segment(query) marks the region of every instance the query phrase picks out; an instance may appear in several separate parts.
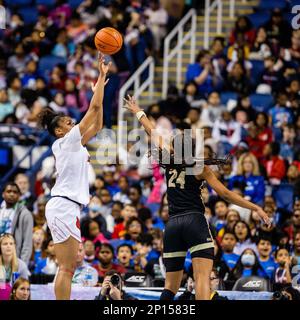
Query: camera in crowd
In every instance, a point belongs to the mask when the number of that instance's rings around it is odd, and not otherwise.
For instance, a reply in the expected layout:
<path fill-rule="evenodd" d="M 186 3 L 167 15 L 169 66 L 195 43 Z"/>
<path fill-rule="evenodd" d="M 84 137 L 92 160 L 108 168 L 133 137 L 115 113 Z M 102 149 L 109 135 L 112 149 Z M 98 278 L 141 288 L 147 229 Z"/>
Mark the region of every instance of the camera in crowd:
<path fill-rule="evenodd" d="M 273 294 L 273 299 L 271 300 L 276 300 L 281 301 L 279 300 L 283 301 L 287 301 L 290 300 L 289 296 L 287 295 L 283 292 L 279 291 L 275 291 Z"/>
<path fill-rule="evenodd" d="M 110 281 L 113 286 L 118 287 L 120 284 L 122 280 L 120 276 L 121 275 L 115 274 L 113 276 L 112 274 Z"/>

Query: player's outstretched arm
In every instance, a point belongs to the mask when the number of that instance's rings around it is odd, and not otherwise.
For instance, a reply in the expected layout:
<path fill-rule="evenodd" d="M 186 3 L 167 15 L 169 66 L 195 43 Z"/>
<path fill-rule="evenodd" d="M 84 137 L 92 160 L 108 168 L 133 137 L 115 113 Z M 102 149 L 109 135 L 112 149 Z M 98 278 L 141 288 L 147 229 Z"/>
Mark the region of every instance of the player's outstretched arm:
<path fill-rule="evenodd" d="M 92 98 L 87 112 L 81 121 L 80 120 L 79 127 L 80 131 L 83 136 L 82 140 L 82 144 L 85 145 L 96 133 L 102 129 L 103 123 L 103 106 L 104 88 L 107 81 L 105 79 L 110 67 L 111 63 L 105 65 L 104 55 L 100 55 L 99 60 L 99 76 L 96 85 L 92 88 L 94 93 Z"/>
<path fill-rule="evenodd" d="M 145 113 L 139 106 L 136 101 L 134 97 L 128 95 L 128 99 L 124 99 L 125 103 L 124 108 L 125 108 L 135 115 L 136 115 L 139 121 L 142 125 L 144 128 L 146 132 L 153 140 L 156 146 L 162 149 L 164 148 L 168 148 L 168 145 L 162 138 L 158 133 L 155 128 L 151 121 L 150 121 Z"/>
<path fill-rule="evenodd" d="M 208 182 L 208 183 L 216 192 L 216 193 L 226 201 L 251 210 L 256 212 L 266 225 L 270 226 L 270 220 L 268 216 L 263 210 L 261 207 L 248 201 L 237 194 L 227 189 L 217 178 L 213 172 L 208 166 L 204 166 L 203 172 L 199 176 L 199 178 L 204 179 Z"/>

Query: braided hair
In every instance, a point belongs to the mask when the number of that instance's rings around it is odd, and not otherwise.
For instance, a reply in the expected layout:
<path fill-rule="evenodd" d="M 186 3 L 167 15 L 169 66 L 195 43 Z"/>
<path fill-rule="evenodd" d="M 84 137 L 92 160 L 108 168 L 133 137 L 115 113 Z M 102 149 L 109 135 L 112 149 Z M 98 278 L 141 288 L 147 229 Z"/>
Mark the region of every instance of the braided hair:
<path fill-rule="evenodd" d="M 38 122 L 40 127 L 44 129 L 48 130 L 49 133 L 55 137 L 56 137 L 55 130 L 58 126 L 59 128 L 59 122 L 65 115 L 62 113 L 58 113 L 54 112 L 51 108 L 47 107 L 40 112 L 38 116 Z"/>
<path fill-rule="evenodd" d="M 182 158 L 181 154 L 177 155 L 176 152 L 169 153 L 166 149 L 162 149 L 160 147 L 156 148 L 150 148 L 149 152 L 149 156 L 153 156 L 156 161 L 157 161 L 159 166 L 163 168 L 170 167 L 176 169 L 180 169 L 184 168 L 193 167 L 199 162 L 205 165 L 214 165 L 221 166 L 232 163 L 232 157 L 229 153 L 225 158 L 218 158 L 213 156 L 208 158 L 199 158 L 195 157 L 191 154 Z M 190 144 L 191 150 L 195 151 L 196 145 L 195 139 L 190 139 L 181 133 L 179 133 L 179 136 L 182 136 L 182 149 L 185 144 Z M 173 141 L 174 143 L 175 136 Z"/>

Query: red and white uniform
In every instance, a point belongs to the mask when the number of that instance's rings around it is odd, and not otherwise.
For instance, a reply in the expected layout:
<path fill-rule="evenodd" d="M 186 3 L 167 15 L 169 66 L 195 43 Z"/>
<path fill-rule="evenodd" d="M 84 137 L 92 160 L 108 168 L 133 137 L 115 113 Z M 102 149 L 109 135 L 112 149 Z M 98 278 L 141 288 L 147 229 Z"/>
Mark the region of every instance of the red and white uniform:
<path fill-rule="evenodd" d="M 81 207 L 75 202 L 79 203 L 83 205 L 87 205 L 89 201 L 89 186 L 88 179 L 89 157 L 88 151 L 81 143 L 82 136 L 79 129 L 79 125 L 76 125 L 62 138 L 57 139 L 52 145 L 52 149 L 56 162 L 55 164 L 57 175 L 55 184 L 51 191 L 51 196 L 63 196 L 51 198 L 46 205 L 46 213 L 47 223 L 50 229 L 54 243 L 60 243 L 65 241 L 71 236 L 81 242 L 80 223 L 79 223 Z M 76 202 L 69 200 L 61 197 L 66 197 Z"/>

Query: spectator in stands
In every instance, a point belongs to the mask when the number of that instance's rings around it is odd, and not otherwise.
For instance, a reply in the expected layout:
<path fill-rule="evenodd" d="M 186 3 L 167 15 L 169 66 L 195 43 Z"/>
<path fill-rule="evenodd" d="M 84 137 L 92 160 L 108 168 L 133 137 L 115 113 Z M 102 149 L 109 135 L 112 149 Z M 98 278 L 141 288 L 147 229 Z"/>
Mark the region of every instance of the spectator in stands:
<path fill-rule="evenodd" d="M 238 98 L 237 105 L 231 112 L 234 118 L 236 117 L 236 113 L 239 111 L 243 111 L 247 114 L 247 118 L 248 122 L 253 121 L 254 121 L 256 116 L 256 112 L 254 108 L 252 107 L 250 99 L 248 95 L 242 95 Z"/>
<path fill-rule="evenodd" d="M 292 265 L 300 265 L 300 231 L 296 232 L 295 232 L 293 240 L 293 248 L 292 261 Z"/>
<path fill-rule="evenodd" d="M 280 144 L 277 142 L 272 142 L 271 144 L 267 145 L 266 146 L 264 150 L 264 156 L 265 154 L 267 160 L 266 161 L 265 165 L 267 173 L 268 178 L 271 185 L 278 185 L 284 177 L 286 173 L 285 163 L 283 159 L 279 156 L 280 150 Z"/>
<path fill-rule="evenodd" d="M 253 46 L 251 47 L 251 51 L 249 57 L 249 59 L 256 60 L 263 60 L 267 57 L 271 56 L 272 54 L 268 38 L 267 37 L 267 33 L 265 28 L 263 27 L 259 27 L 256 33 L 256 37 Z"/>
<path fill-rule="evenodd" d="M 134 271 L 135 269 L 133 258 L 134 251 L 133 250 L 132 246 L 128 244 L 121 244 L 117 249 L 117 257 L 118 263 L 122 266 L 128 271 Z"/>
<path fill-rule="evenodd" d="M 122 211 L 124 207 L 122 202 L 118 201 L 114 201 L 112 208 L 112 212 L 111 214 L 114 219 L 115 225 L 116 225 L 122 222 L 121 211 Z"/>
<path fill-rule="evenodd" d="M 15 241 L 12 235 L 8 234 L 4 234 L 0 236 L 0 274 L 5 270 L 5 275 L 1 274 L 1 278 L 4 279 L 6 283 L 12 283 L 13 279 L 13 273 L 19 273 L 20 277 L 25 278 L 23 279 L 28 279 L 30 273 L 25 262 L 18 258 L 17 258 Z"/>
<path fill-rule="evenodd" d="M 231 71 L 233 67 L 235 62 L 241 62 L 243 65 L 248 77 L 250 76 L 250 71 L 252 68 L 252 63 L 248 60 L 249 58 L 250 49 L 247 43 L 246 42 L 245 37 L 243 33 L 238 33 L 237 36 L 236 42 L 228 48 L 227 55 L 227 56 L 230 61 L 227 67 L 227 71 L 229 72 Z"/>
<path fill-rule="evenodd" d="M 221 278 L 224 279 L 227 273 L 227 278 L 229 274 L 229 273 L 235 266 L 240 256 L 234 253 L 233 252 L 234 248 L 237 242 L 237 238 L 236 238 L 235 234 L 230 231 L 225 230 L 221 242 L 221 246 L 222 250 L 221 254 L 219 264 L 220 262 L 220 270 L 219 270 Z"/>
<path fill-rule="evenodd" d="M 267 114 L 264 112 L 258 112 L 256 115 L 254 122 L 256 127 L 257 133 L 258 131 L 258 135 L 257 137 L 260 142 L 263 143 L 263 147 L 269 143 L 271 143 L 273 140 L 273 134 L 271 129 L 268 125 L 269 121 Z"/>
<path fill-rule="evenodd" d="M 228 204 L 222 198 L 215 203 L 215 216 L 211 219 L 211 223 L 216 229 L 217 234 L 225 225 L 226 223 L 226 218 L 228 211 Z"/>
<path fill-rule="evenodd" d="M 271 42 L 273 51 L 276 51 L 273 49 L 277 49 L 280 47 L 286 47 L 286 48 L 290 47 L 291 43 L 290 44 L 291 34 L 291 27 L 289 23 L 283 19 L 283 15 L 281 9 L 277 8 L 274 8 L 270 19 L 266 24 L 264 27 L 265 27 L 269 41 Z"/>
<path fill-rule="evenodd" d="M 142 190 L 139 184 L 134 184 L 136 185 L 132 185 L 129 190 L 129 198 L 132 204 L 137 210 L 143 207 L 144 206 L 143 201 L 142 194 Z"/>
<path fill-rule="evenodd" d="M 113 201 L 119 201 L 123 204 L 127 204 L 130 203 L 129 194 L 128 196 L 129 185 L 129 181 L 127 177 L 125 176 L 121 176 L 118 181 L 118 186 L 120 190 L 120 191 L 116 193 L 113 197 Z"/>
<path fill-rule="evenodd" d="M 139 218 L 135 217 L 131 217 L 126 224 L 125 229 L 124 239 L 128 241 L 129 240 L 132 245 L 134 245 L 138 238 L 143 232 L 144 230 L 144 226 L 142 222 Z"/>
<path fill-rule="evenodd" d="M 14 282 L 11 293 L 10 298 L 10 300 L 31 300 L 30 291 L 30 284 L 29 280 L 21 277 Z"/>
<path fill-rule="evenodd" d="M 231 114 L 227 111 L 223 111 L 220 119 L 216 120 L 213 127 L 212 136 L 220 145 L 218 154 L 224 155 L 228 153 L 232 148 L 240 142 L 241 138 L 241 126 L 237 122 L 233 120 Z"/>
<path fill-rule="evenodd" d="M 245 153 L 239 158 L 238 162 L 237 175 L 233 177 L 229 180 L 229 189 L 232 189 L 237 186 L 241 186 L 243 188 L 245 197 L 249 200 L 262 206 L 264 199 L 265 189 L 264 178 L 260 174 L 258 162 L 254 155 L 250 153 Z"/>
<path fill-rule="evenodd" d="M 90 240 L 85 240 L 83 244 L 85 253 L 84 260 L 90 265 L 92 265 L 98 262 L 98 261 L 95 255 L 95 247 L 94 243 Z"/>
<path fill-rule="evenodd" d="M 102 188 L 99 192 L 99 199 L 96 195 L 91 200 L 89 207 L 90 209 L 89 216 L 96 219 L 100 225 L 101 227 L 101 232 L 102 232 L 107 236 L 107 232 L 112 233 L 115 225 L 114 220 L 111 214 L 112 209 L 112 205 L 111 196 L 109 192 L 106 188 Z"/>
<path fill-rule="evenodd" d="M 210 125 L 213 126 L 213 125 L 221 116 L 222 112 L 226 110 L 224 105 L 221 104 L 221 101 L 219 93 L 215 91 L 212 91 L 208 96 L 207 104 L 204 104 L 201 114 L 201 122 L 206 125 Z"/>
<path fill-rule="evenodd" d="M 12 182 L 9 182 L 4 186 L 2 196 L 4 200 L 1 205 L 0 214 L 0 234 L 7 233 L 12 234 L 15 240 L 17 256 L 27 264 L 29 262 L 32 250 L 32 238 L 33 220 L 32 215 L 24 205 L 18 203 L 19 198 L 21 194 L 18 185 Z"/>
<path fill-rule="evenodd" d="M 241 94 L 249 94 L 251 90 L 251 83 L 243 63 L 239 61 L 236 61 L 232 66 L 232 68 L 228 73 L 226 84 L 226 88 L 228 92 L 229 91 L 235 92 Z"/>
<path fill-rule="evenodd" d="M 129 219 L 133 217 L 137 217 L 138 215 L 136 208 L 132 205 L 131 204 L 126 204 L 121 212 L 121 216 L 123 220 L 123 221 L 115 226 L 114 231 L 112 235 L 112 239 L 117 239 L 123 237 L 124 237 L 125 231 L 125 226 L 129 220 Z"/>
<path fill-rule="evenodd" d="M 33 271 L 41 259 L 42 259 L 46 258 L 47 254 L 45 250 L 44 249 L 44 243 L 46 240 L 47 235 L 46 233 L 41 227 L 37 226 L 38 227 L 33 228 L 33 244 L 32 253 L 29 264 L 29 271 Z"/>
<path fill-rule="evenodd" d="M 225 52 L 225 39 L 222 37 L 217 36 L 219 37 L 215 37 L 211 46 L 212 62 L 213 65 L 216 73 L 219 78 L 225 79 L 226 77 L 226 70 L 227 58 Z"/>
<path fill-rule="evenodd" d="M 272 248 L 272 244 L 270 238 L 266 237 L 259 237 L 257 241 L 258 257 L 261 268 L 262 266 L 262 271 L 259 275 L 268 279 L 273 280 L 275 272 L 277 266 L 272 256 L 271 257 Z"/>
<path fill-rule="evenodd" d="M 14 180 L 14 181 L 18 186 L 21 192 L 20 199 L 19 197 L 19 202 L 26 206 L 28 209 L 28 210 L 32 212 L 33 210 L 33 205 L 35 201 L 35 197 L 31 194 L 30 188 L 30 184 L 29 177 L 25 174 L 17 174 Z"/>
<path fill-rule="evenodd" d="M 124 281 L 121 275 L 118 271 L 114 270 L 109 270 L 105 275 L 101 290 L 98 296 L 95 297 L 95 300 L 112 300 L 110 301 L 117 300 L 137 300 L 129 294 L 127 293 L 123 290 L 122 289 L 124 285 Z M 116 276 L 119 277 L 118 285 L 114 285 L 111 280 L 112 276 Z"/>
<path fill-rule="evenodd" d="M 112 270 L 116 270 L 116 271 L 121 273 L 122 274 L 126 273 L 126 269 L 122 266 L 113 262 L 114 256 L 114 249 L 111 245 L 107 243 L 108 244 L 102 244 L 100 250 L 98 254 L 98 260 L 100 260 L 96 263 L 92 265 L 98 272 L 99 277 L 105 277 L 105 275 L 108 271 Z"/>
<path fill-rule="evenodd" d="M 12 79 L 7 79 L 9 80 L 7 84 L 8 88 L 7 92 L 8 94 L 8 100 L 13 106 L 14 108 L 20 101 L 21 103 L 21 90 L 22 88 L 21 81 L 18 75 L 16 75 L 11 78 Z"/>
<path fill-rule="evenodd" d="M 235 43 L 237 39 L 238 33 L 242 33 L 245 38 L 245 40 L 250 47 L 252 46 L 255 40 L 255 30 L 254 30 L 251 22 L 247 16 L 239 16 L 235 23 L 235 27 L 231 32 L 229 39 L 229 42 L 231 45 Z"/>
<path fill-rule="evenodd" d="M 76 268 L 72 279 L 72 283 L 79 284 L 83 284 L 83 276 L 87 270 L 88 267 L 90 267 L 89 263 L 84 260 L 85 254 L 84 246 L 81 242 L 79 245 L 77 256 L 76 264 Z"/>
<path fill-rule="evenodd" d="M 12 113 L 14 112 L 14 108 L 8 97 L 8 93 L 6 89 L 2 88 L 4 89 L 0 89 L 0 121 L 2 121 L 7 115 Z"/>
<path fill-rule="evenodd" d="M 282 142 L 280 146 L 280 156 L 284 159 L 286 159 L 291 164 L 294 159 L 294 151 L 296 146 L 295 145 L 295 140 L 296 134 L 294 126 L 291 124 L 286 124 L 282 126 L 282 135 L 283 137 Z"/>
<path fill-rule="evenodd" d="M 38 262 L 34 271 L 35 274 L 54 275 L 56 274 L 58 268 L 58 264 L 57 264 L 53 241 L 50 237 L 47 241 L 44 241 L 43 246 L 43 250 L 45 250 L 46 256 L 45 258 L 41 259 Z"/>
<path fill-rule="evenodd" d="M 198 86 L 199 94 L 203 97 L 212 92 L 218 84 L 218 80 L 215 73 L 214 68 L 211 62 L 211 56 L 208 50 L 201 50 L 198 54 L 196 58 L 196 62 L 189 65 L 186 74 L 186 82 L 195 81 Z"/>
<path fill-rule="evenodd" d="M 76 44 L 83 42 L 87 37 L 88 35 L 88 26 L 80 19 L 80 15 L 75 11 L 76 12 L 73 12 L 70 18 L 70 22 L 67 26 L 67 34 L 70 39 Z"/>
<path fill-rule="evenodd" d="M 244 250 L 249 248 L 255 252 L 257 252 L 257 248 L 255 244 L 255 243 L 252 242 L 251 237 L 251 233 L 248 224 L 243 221 L 238 221 L 235 225 L 233 231 L 238 241 L 235 246 L 233 252 L 236 254 L 241 255 Z"/>
<path fill-rule="evenodd" d="M 283 83 L 283 79 L 282 70 L 283 64 L 281 60 L 276 61 L 276 58 L 272 55 L 273 56 L 268 56 L 264 58 L 264 69 L 261 75 L 261 78 L 259 82 L 259 86 L 262 86 L 262 84 L 269 86 L 267 87 L 269 88 L 265 89 L 266 93 L 275 93 L 282 88 Z"/>
<path fill-rule="evenodd" d="M 84 240 L 90 240 L 94 243 L 95 247 L 96 248 L 100 247 L 102 243 L 106 243 L 110 242 L 108 240 L 100 230 L 101 230 L 101 225 L 99 224 L 99 220 L 96 218 L 93 219 L 89 218 L 83 220 L 81 229 Z"/>
<path fill-rule="evenodd" d="M 7 67 L 11 69 L 16 71 L 19 74 L 23 74 L 23 73 L 25 70 L 26 64 L 28 60 L 29 58 L 30 60 L 30 55 L 28 56 L 25 51 L 25 49 L 23 43 L 18 43 L 14 49 L 14 54 L 12 54 L 9 58 L 7 63 Z"/>
<path fill-rule="evenodd" d="M 263 158 L 263 151 L 266 145 L 263 140 L 262 142 L 259 138 L 259 132 L 256 125 L 253 123 L 249 123 L 248 125 L 247 132 L 247 136 L 245 137 L 245 141 L 249 147 L 249 151 L 255 156 L 258 161 Z"/>
<path fill-rule="evenodd" d="M 291 273 L 290 269 L 291 265 L 291 258 L 287 249 L 285 248 L 279 248 L 275 253 L 275 259 L 276 261 L 279 266 L 277 268 L 275 272 L 275 283 L 278 284 L 290 284 L 292 281 Z"/>
<path fill-rule="evenodd" d="M 45 207 L 47 202 L 47 198 L 42 195 L 40 195 L 37 200 L 36 203 L 36 211 L 35 211 L 33 216 L 34 220 L 34 226 L 42 227 L 45 231 L 47 227 L 47 226 L 45 214 Z"/>
<path fill-rule="evenodd" d="M 72 10 L 69 4 L 65 2 L 67 1 L 65 0 L 56 0 L 56 4 L 54 9 L 51 11 L 49 16 L 50 18 L 58 28 L 62 28 L 66 26 L 69 22 L 71 16 Z"/>
<path fill-rule="evenodd" d="M 254 276 L 258 276 L 260 271 L 262 270 L 258 259 L 256 254 L 254 250 L 253 250 L 249 248 L 244 250 L 241 254 L 239 259 L 236 264 L 229 277 L 230 280 L 235 280 L 235 281 L 243 277 Z"/>
<path fill-rule="evenodd" d="M 193 80 L 187 82 L 184 87 L 183 90 L 183 95 L 184 95 L 186 100 L 192 108 L 200 108 L 202 104 L 203 101 L 199 95 L 198 91 L 198 87 L 197 83 Z"/>
<path fill-rule="evenodd" d="M 168 14 L 166 10 L 160 5 L 160 1 L 158 0 L 152 0 L 150 1 L 149 2 L 149 8 L 145 9 L 144 14 L 143 13 L 145 20 L 146 18 L 146 24 L 151 31 L 153 37 L 154 43 L 154 51 L 156 56 L 158 58 L 161 47 L 161 43 L 164 37 L 166 36 L 167 32 Z"/>
<path fill-rule="evenodd" d="M 290 241 L 291 239 L 292 241 L 294 233 L 300 232 L 300 210 L 294 208 L 294 211 L 291 220 L 286 222 L 286 223 L 283 227 L 283 231 L 287 233 Z"/>

